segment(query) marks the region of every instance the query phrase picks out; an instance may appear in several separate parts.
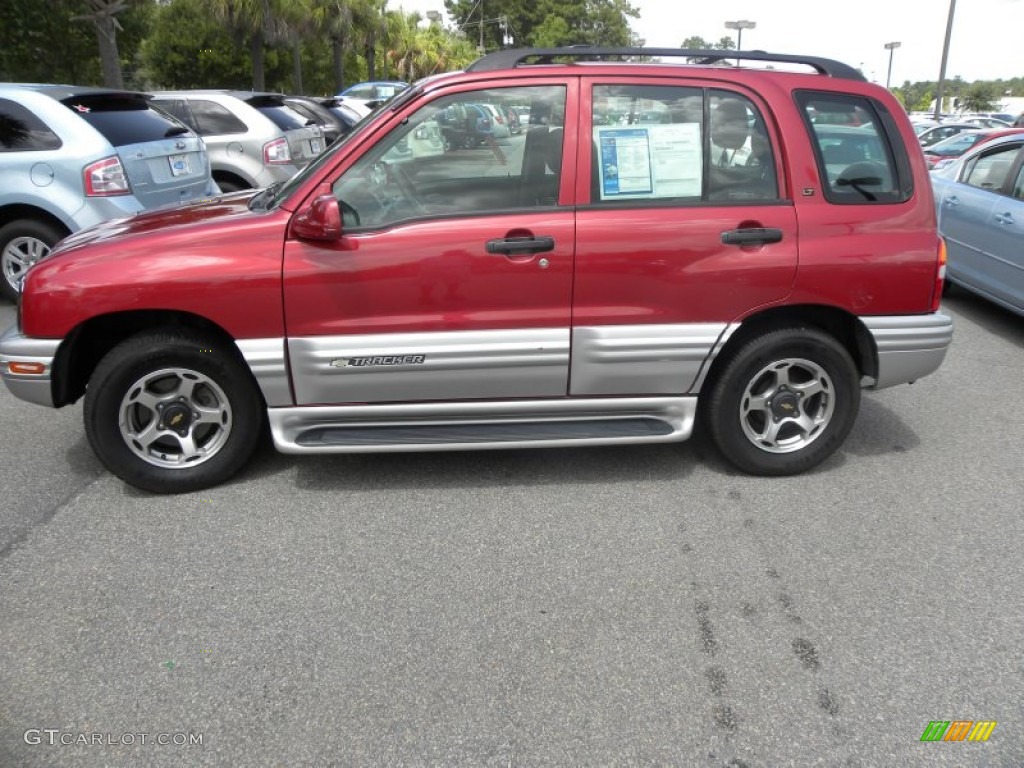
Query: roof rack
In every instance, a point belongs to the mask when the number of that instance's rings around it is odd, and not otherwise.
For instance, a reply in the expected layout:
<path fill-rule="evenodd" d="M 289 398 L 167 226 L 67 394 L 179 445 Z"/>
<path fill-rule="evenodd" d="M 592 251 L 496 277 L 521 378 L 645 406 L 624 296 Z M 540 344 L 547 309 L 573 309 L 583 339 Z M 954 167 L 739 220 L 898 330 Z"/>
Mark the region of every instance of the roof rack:
<path fill-rule="evenodd" d="M 695 60 L 700 64 L 709 64 L 726 60 L 743 60 L 801 64 L 811 67 L 820 74 L 837 78 L 864 81 L 863 73 L 841 62 L 826 58 L 767 53 L 763 51 L 736 51 L 660 48 L 626 47 L 600 47 L 584 45 L 552 48 L 528 48 L 500 50 L 482 57 L 471 64 L 466 71 L 475 72 L 515 68 L 523 64 L 551 64 L 556 57 L 580 59 L 630 56 L 657 57 L 682 57 Z"/>

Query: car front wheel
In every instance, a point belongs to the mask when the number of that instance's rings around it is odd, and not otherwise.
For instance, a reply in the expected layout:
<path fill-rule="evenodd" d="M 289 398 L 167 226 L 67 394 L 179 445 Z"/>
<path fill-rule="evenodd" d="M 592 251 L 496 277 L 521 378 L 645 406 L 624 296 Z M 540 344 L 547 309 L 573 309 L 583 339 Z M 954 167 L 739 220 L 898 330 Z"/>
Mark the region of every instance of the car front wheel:
<path fill-rule="evenodd" d="M 178 493 L 199 490 L 225 481 L 243 466 L 258 443 L 265 415 L 257 388 L 235 351 L 223 342 L 176 332 L 157 332 L 132 337 L 111 350 L 98 365 L 87 386 L 84 415 L 86 433 L 95 453 L 109 470 L 133 486 L 155 493 Z"/>
<path fill-rule="evenodd" d="M 11 221 L 0 229 L 0 268 L 2 275 L 0 282 L 0 291 L 9 298 L 16 299 L 20 291 L 20 281 L 31 266 L 46 256 L 57 242 L 66 236 L 67 232 L 50 223 L 33 219 Z"/>
<path fill-rule="evenodd" d="M 765 333 L 746 342 L 731 356 L 713 384 L 706 416 L 713 440 L 727 459 L 741 469 L 752 474 L 774 476 L 798 474 L 819 464 L 831 455 L 844 441 L 852 427 L 859 409 L 860 393 L 858 370 L 848 351 L 831 336 L 810 328 L 786 328 Z"/>

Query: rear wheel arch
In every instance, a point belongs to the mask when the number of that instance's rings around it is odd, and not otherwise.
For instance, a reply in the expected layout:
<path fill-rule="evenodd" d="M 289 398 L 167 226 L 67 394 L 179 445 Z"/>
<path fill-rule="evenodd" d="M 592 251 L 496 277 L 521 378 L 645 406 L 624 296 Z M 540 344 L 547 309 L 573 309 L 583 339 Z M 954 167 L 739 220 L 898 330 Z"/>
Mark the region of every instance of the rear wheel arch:
<path fill-rule="evenodd" d="M 712 361 L 700 387 L 700 391 L 711 391 L 717 378 L 733 356 L 751 339 L 777 328 L 804 326 L 824 333 L 836 339 L 850 354 L 862 376 L 873 377 L 877 375 L 877 352 L 874 340 L 869 331 L 856 316 L 837 308 L 819 305 L 796 305 L 769 309 L 745 318 Z"/>
<path fill-rule="evenodd" d="M 254 185 L 241 176 L 232 172 L 221 170 L 214 170 L 212 173 L 213 178 L 220 188 L 222 192 L 230 192 L 253 188 Z"/>
<path fill-rule="evenodd" d="M 84 394 L 88 382 L 99 363 L 112 349 L 133 336 L 161 331 L 186 332 L 216 341 L 224 350 L 228 351 L 244 364 L 244 359 L 233 338 L 224 328 L 204 317 L 186 312 L 162 310 L 139 310 L 108 314 L 91 318 L 83 322 L 69 333 L 59 348 L 53 366 L 53 387 L 54 402 L 57 407 L 74 403 Z"/>

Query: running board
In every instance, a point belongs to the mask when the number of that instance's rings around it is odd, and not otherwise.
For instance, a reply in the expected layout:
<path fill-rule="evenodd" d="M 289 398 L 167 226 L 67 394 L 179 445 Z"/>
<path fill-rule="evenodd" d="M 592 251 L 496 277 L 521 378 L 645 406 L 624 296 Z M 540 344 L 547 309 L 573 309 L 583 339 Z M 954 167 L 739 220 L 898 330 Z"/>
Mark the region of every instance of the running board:
<path fill-rule="evenodd" d="M 674 442 L 686 440 L 692 432 L 697 400 L 693 397 L 603 398 L 515 401 L 473 401 L 388 405 L 312 406 L 267 409 L 276 449 L 284 453 L 349 453 L 466 450 Z"/>

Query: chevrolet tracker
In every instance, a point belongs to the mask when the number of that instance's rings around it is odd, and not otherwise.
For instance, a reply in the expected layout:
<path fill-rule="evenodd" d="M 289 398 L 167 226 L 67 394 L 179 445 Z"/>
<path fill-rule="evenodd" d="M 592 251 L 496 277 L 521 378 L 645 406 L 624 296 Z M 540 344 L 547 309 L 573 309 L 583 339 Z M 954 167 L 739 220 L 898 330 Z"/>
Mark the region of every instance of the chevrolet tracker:
<path fill-rule="evenodd" d="M 686 440 L 698 419 L 726 458 L 747 473 L 787 476 L 816 466 L 840 447 L 856 419 L 862 391 L 911 382 L 938 369 L 952 339 L 952 320 L 938 310 L 946 263 L 926 167 L 908 117 L 889 92 L 833 60 L 754 52 L 569 47 L 501 51 L 481 58 L 466 71 L 431 77 L 408 88 L 287 182 L 165 211 L 141 213 L 73 234 L 27 272 L 17 322 L 0 340 L 0 370 L 9 389 L 21 399 L 57 408 L 84 398 L 85 431 L 95 452 L 109 469 L 132 485 L 154 492 L 186 492 L 222 482 L 242 467 L 267 429 L 283 453 L 415 451 L 668 442 Z M 419 134 L 441 130 L 477 137 L 429 152 L 410 152 Z M 529 125 L 517 135 L 497 123 L 511 109 L 529 108 Z"/>

